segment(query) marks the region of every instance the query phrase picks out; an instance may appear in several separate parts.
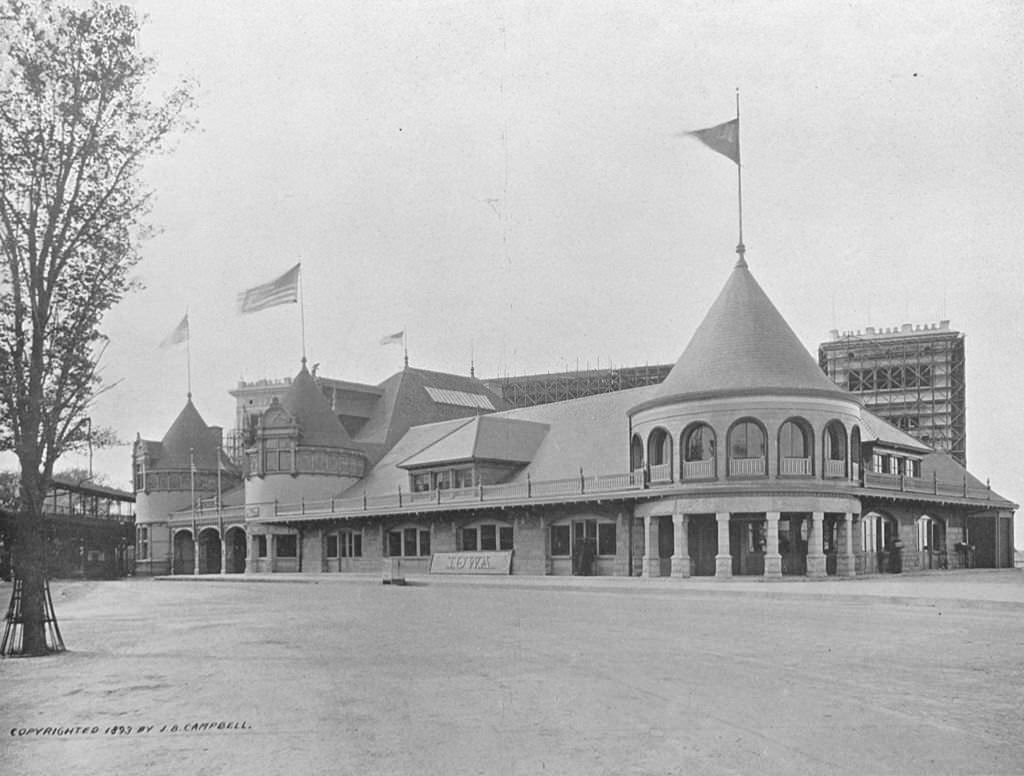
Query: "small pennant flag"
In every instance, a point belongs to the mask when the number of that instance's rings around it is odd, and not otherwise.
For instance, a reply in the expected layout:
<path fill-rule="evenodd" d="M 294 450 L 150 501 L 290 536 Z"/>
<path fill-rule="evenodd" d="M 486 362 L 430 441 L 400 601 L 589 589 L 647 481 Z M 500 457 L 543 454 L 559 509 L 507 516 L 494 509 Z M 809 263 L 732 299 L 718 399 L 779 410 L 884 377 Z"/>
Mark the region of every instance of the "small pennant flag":
<path fill-rule="evenodd" d="M 187 312 L 180 322 L 174 329 L 158 346 L 161 349 L 165 349 L 189 340 L 190 336 L 188 313 Z"/>
<path fill-rule="evenodd" d="M 245 290 L 238 295 L 238 312 L 243 314 L 256 312 L 276 306 L 298 302 L 298 282 L 301 262 L 277 278 L 267 283 Z"/>
<path fill-rule="evenodd" d="M 697 139 L 713 150 L 729 158 L 737 164 L 740 164 L 739 132 L 739 119 L 737 118 L 709 128 L 683 133 L 687 136 L 691 136 Z"/>
<path fill-rule="evenodd" d="M 380 345 L 397 344 L 402 344 L 404 336 L 404 330 L 384 337 L 380 341 Z"/>

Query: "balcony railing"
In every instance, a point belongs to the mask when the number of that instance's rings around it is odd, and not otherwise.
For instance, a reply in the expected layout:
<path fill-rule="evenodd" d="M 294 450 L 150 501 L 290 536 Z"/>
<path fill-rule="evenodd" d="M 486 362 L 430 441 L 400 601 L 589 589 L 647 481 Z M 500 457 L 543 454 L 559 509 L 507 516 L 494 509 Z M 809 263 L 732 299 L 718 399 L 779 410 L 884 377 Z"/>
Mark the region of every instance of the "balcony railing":
<path fill-rule="evenodd" d="M 369 494 L 343 499 L 304 500 L 288 504 L 270 502 L 222 508 L 210 507 L 195 510 L 195 521 L 204 525 L 232 522 L 247 519 L 269 520 L 305 516 L 340 518 L 382 512 L 428 509 L 484 503 L 497 504 L 537 500 L 585 498 L 594 495 L 640 491 L 657 482 L 653 475 L 664 473 L 652 466 L 650 480 L 645 481 L 644 470 L 606 475 L 583 475 L 555 480 L 533 481 L 528 478 L 520 482 L 418 492 L 397 491 L 386 494 Z M 983 500 L 991 499 L 991 489 L 969 485 L 966 480 L 954 481 L 865 472 L 863 486 L 867 488 Z M 765 458 L 730 460 L 729 471 L 734 476 L 764 476 Z M 683 463 L 683 480 L 707 479 L 714 476 L 714 460 Z M 176 513 L 171 522 L 178 526 L 188 525 L 193 519 L 191 513 Z M 805 459 L 782 459 L 801 462 Z M 851 487 L 857 486 L 857 482 L 848 482 Z"/>
<path fill-rule="evenodd" d="M 672 483 L 672 463 L 650 465 L 650 482 L 654 484 Z"/>
<path fill-rule="evenodd" d="M 846 460 L 836 460 L 826 459 L 824 463 L 824 476 L 830 478 L 844 478 L 846 475 Z"/>
<path fill-rule="evenodd" d="M 783 457 L 780 461 L 780 474 L 789 476 L 808 475 L 812 474 L 812 462 L 810 458 L 795 458 Z"/>
<path fill-rule="evenodd" d="M 682 476 L 684 480 L 710 479 L 715 477 L 715 463 L 714 459 L 706 459 L 708 460 L 690 461 L 684 461 L 682 469 Z"/>
<path fill-rule="evenodd" d="M 730 476 L 757 476 L 765 474 L 765 459 L 763 458 L 730 459 L 729 466 L 729 470 Z"/>
<path fill-rule="evenodd" d="M 965 477 L 958 481 L 940 480 L 934 475 L 931 479 L 905 475 L 880 473 L 869 471 L 864 471 L 864 485 L 871 488 L 932 495 L 987 500 L 991 499 L 991 489 L 987 487 L 972 486 Z"/>

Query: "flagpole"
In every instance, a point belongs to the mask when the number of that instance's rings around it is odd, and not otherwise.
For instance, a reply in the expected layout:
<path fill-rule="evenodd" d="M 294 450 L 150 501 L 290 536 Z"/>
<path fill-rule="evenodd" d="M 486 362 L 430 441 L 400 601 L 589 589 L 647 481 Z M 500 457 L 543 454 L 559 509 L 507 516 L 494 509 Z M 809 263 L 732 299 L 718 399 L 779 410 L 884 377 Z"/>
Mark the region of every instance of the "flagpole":
<path fill-rule="evenodd" d="M 222 496 L 222 447 L 218 445 L 217 452 L 217 506 L 219 512 L 221 508 Z"/>
<path fill-rule="evenodd" d="M 192 397 L 191 382 L 191 364 L 190 329 L 189 310 L 187 306 L 185 315 L 187 329 L 186 336 L 187 368 L 187 397 L 190 401 Z"/>
<path fill-rule="evenodd" d="M 191 506 L 192 524 L 194 548 L 194 563 L 193 574 L 198 576 L 199 570 L 199 543 L 197 529 L 197 519 L 195 505 L 195 474 L 194 449 L 190 447 L 190 484 Z"/>
<path fill-rule="evenodd" d="M 299 285 L 299 298 L 300 318 L 301 338 L 302 360 L 304 366 L 307 360 L 306 345 L 305 327 L 304 318 L 304 292 L 302 283 L 301 264 L 300 260 L 298 277 Z"/>
<path fill-rule="evenodd" d="M 736 251 L 742 261 L 744 260 L 745 248 L 743 237 L 742 183 L 742 163 L 737 159 L 738 193 L 738 215 L 739 239 Z M 737 149 L 739 146 L 739 135 L 740 101 L 739 89 L 737 86 L 736 91 L 736 95 Z"/>

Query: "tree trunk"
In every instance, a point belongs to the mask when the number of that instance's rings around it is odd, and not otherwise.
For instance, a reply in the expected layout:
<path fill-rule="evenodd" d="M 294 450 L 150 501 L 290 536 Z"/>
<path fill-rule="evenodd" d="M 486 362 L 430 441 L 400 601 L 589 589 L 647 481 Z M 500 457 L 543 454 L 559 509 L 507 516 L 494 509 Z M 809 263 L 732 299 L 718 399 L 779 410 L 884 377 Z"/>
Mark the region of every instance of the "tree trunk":
<path fill-rule="evenodd" d="M 17 529 L 15 539 L 13 563 L 15 578 L 22 580 L 21 605 L 23 628 L 22 654 L 26 656 L 38 656 L 47 654 L 45 612 L 45 547 L 43 522 L 38 516 L 22 513 L 16 519 Z"/>

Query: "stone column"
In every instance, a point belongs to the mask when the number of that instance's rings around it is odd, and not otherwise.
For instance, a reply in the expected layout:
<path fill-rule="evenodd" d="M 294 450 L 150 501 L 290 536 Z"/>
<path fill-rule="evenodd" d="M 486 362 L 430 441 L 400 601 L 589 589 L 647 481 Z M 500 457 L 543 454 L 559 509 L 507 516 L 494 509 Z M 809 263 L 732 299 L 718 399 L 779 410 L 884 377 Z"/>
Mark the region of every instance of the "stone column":
<path fill-rule="evenodd" d="M 193 574 L 198 576 L 199 572 L 199 564 L 200 560 L 199 553 L 200 544 L 199 543 L 198 532 L 196 532 L 193 537 L 194 549 L 194 569 Z"/>
<path fill-rule="evenodd" d="M 169 557 L 170 561 L 169 572 L 170 575 L 175 575 L 175 537 L 176 535 L 174 530 L 170 528 L 170 550 Z"/>
<path fill-rule="evenodd" d="M 676 513 L 672 515 L 674 532 L 674 552 L 671 563 L 671 573 L 673 577 L 681 577 L 686 578 L 691 575 L 691 568 L 688 547 L 688 521 L 687 516 L 681 513 Z"/>
<path fill-rule="evenodd" d="M 837 557 L 837 575 L 845 577 L 855 576 L 856 563 L 853 548 L 853 514 L 846 512 L 840 527 L 839 551 Z"/>
<path fill-rule="evenodd" d="M 718 532 L 717 553 L 715 557 L 716 565 L 716 571 L 715 576 L 721 578 L 732 577 L 732 557 L 730 553 L 730 534 L 729 527 L 730 513 L 716 513 L 716 517 L 718 528 Z"/>
<path fill-rule="evenodd" d="M 823 538 L 823 528 L 824 512 L 813 512 L 812 519 L 808 536 L 808 547 L 806 561 L 808 577 L 826 577 L 826 568 L 825 557 L 822 546 Z"/>
<path fill-rule="evenodd" d="M 781 563 L 781 556 L 779 552 L 778 531 L 780 512 L 766 512 L 766 545 L 764 563 L 764 577 L 778 578 L 782 576 Z"/>
<path fill-rule="evenodd" d="M 248 529 L 245 530 L 245 545 L 246 549 L 245 562 L 245 573 L 249 574 L 253 572 L 253 559 L 255 552 L 252 543 L 254 539 L 254 535 L 250 533 Z"/>
<path fill-rule="evenodd" d="M 226 574 L 226 561 L 227 545 L 223 531 L 221 531 L 220 541 L 221 547 L 221 555 L 220 574 Z"/>
<path fill-rule="evenodd" d="M 658 556 L 658 537 L 657 524 L 654 519 L 649 515 L 644 515 L 644 527 L 645 533 L 644 542 L 643 573 L 645 577 L 656 577 L 660 576 L 660 560 Z"/>

